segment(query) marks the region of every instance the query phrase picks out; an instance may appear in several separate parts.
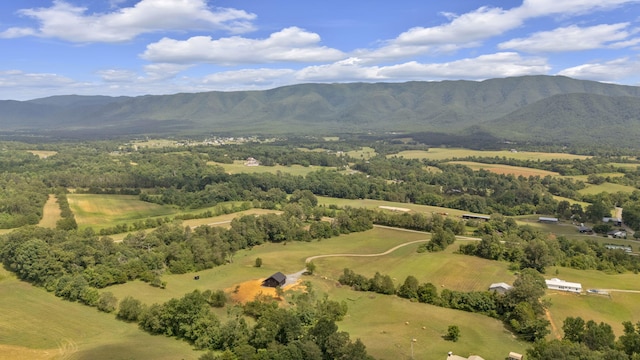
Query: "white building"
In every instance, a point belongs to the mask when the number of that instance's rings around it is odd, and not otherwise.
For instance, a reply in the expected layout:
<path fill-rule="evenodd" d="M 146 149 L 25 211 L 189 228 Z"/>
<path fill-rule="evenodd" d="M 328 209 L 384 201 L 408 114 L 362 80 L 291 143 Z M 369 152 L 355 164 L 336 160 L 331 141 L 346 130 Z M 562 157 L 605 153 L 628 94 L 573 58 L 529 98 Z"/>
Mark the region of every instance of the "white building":
<path fill-rule="evenodd" d="M 494 283 L 490 285 L 489 290 L 490 291 L 494 291 L 500 294 L 503 294 L 512 289 L 512 286 L 506 283 L 502 282 L 498 283 Z"/>
<path fill-rule="evenodd" d="M 582 292 L 582 287 L 580 283 L 568 282 L 557 278 L 553 278 L 549 280 L 545 280 L 547 288 L 553 290 L 565 291 L 569 292 L 580 293 Z"/>

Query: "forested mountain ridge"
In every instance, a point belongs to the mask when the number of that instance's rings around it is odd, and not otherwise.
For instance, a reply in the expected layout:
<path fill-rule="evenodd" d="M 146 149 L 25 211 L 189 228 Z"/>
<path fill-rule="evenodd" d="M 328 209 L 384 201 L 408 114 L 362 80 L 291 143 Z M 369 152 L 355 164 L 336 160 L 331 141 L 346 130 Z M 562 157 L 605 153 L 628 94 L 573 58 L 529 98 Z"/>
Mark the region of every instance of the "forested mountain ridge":
<path fill-rule="evenodd" d="M 603 98 L 617 97 L 640 98 L 640 87 L 625 86 L 580 80 L 557 76 L 525 76 L 481 81 L 456 81 L 389 83 L 305 84 L 288 86 L 262 91 L 210 92 L 152 96 L 126 97 L 82 96 L 58 96 L 27 101 L 0 101 L 0 126 L 5 132 L 18 131 L 32 133 L 92 135 L 147 134 L 193 134 L 207 132 L 270 134 L 339 133 L 436 131 L 446 133 L 459 132 L 466 128 L 487 124 L 486 129 L 500 136 L 521 136 L 521 127 L 534 124 L 541 119 L 550 119 L 557 117 L 551 112 L 564 110 L 563 101 L 572 101 L 569 111 L 561 115 L 578 127 L 590 107 L 606 110 L 607 119 L 611 124 L 624 123 L 630 114 L 637 113 L 633 100 L 618 101 L 615 106 L 603 105 Z M 556 95 L 583 94 L 580 102 Z M 519 125 L 510 132 L 511 121 Z M 553 102 L 535 106 L 539 101 L 548 101 Z"/>

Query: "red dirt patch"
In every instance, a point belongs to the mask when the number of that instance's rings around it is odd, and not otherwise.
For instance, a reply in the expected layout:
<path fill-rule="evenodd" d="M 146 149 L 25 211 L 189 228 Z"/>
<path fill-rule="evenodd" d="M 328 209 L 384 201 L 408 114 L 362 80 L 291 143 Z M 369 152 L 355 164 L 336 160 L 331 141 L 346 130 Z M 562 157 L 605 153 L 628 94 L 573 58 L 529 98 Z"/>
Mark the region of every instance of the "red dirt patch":
<path fill-rule="evenodd" d="M 225 289 L 225 292 L 230 294 L 231 301 L 243 303 L 254 300 L 256 296 L 261 294 L 264 295 L 271 296 L 275 299 L 278 299 L 275 288 L 261 286 L 264 279 L 255 279 L 238 284 L 233 287 Z M 289 291 L 297 288 L 301 286 L 299 281 L 295 284 L 283 287 L 283 291 Z"/>

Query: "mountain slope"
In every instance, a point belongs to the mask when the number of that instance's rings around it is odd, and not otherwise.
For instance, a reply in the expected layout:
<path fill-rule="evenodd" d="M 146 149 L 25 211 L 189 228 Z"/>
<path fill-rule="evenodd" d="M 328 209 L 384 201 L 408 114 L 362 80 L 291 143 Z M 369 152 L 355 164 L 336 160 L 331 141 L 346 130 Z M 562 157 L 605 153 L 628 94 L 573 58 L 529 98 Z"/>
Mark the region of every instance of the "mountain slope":
<path fill-rule="evenodd" d="M 562 144 L 571 143 L 579 143 L 588 144 L 594 142 L 628 144 L 636 142 L 640 139 L 640 102 L 638 98 L 630 97 L 616 97 L 581 93 L 556 95 L 524 107 L 499 119 L 485 123 L 482 127 L 491 133 L 511 140 L 522 141 L 531 141 Z"/>
<path fill-rule="evenodd" d="M 22 102 L 0 101 L 0 128 L 6 132 L 16 130 L 58 135 L 65 134 L 99 135 L 138 134 L 200 134 L 205 133 L 300 134 L 315 133 L 431 131 L 456 133 L 473 126 L 477 127 L 507 116 L 534 121 L 540 117 L 533 113 L 547 111 L 544 106 L 533 107 L 518 116 L 517 112 L 557 95 L 576 94 L 589 94 L 607 97 L 623 97 L 640 98 L 640 87 L 625 86 L 578 80 L 556 76 L 526 76 L 477 82 L 471 81 L 414 82 L 398 83 L 301 84 L 262 91 L 212 92 L 168 95 L 112 98 L 101 96 L 59 96 Z M 486 128 L 514 136 L 521 134 L 521 129 L 510 132 L 488 124 Z M 568 100 L 558 97 L 557 102 Z"/>

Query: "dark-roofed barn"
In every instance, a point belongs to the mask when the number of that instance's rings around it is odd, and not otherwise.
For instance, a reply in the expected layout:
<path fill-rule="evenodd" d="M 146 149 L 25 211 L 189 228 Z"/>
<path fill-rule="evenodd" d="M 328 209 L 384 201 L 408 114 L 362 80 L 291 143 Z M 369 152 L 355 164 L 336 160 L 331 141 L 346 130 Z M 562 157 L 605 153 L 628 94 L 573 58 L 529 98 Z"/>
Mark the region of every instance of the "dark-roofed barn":
<path fill-rule="evenodd" d="M 273 287 L 283 286 L 286 282 L 286 275 L 282 274 L 281 272 L 277 272 L 266 279 L 262 282 L 262 286 Z"/>

